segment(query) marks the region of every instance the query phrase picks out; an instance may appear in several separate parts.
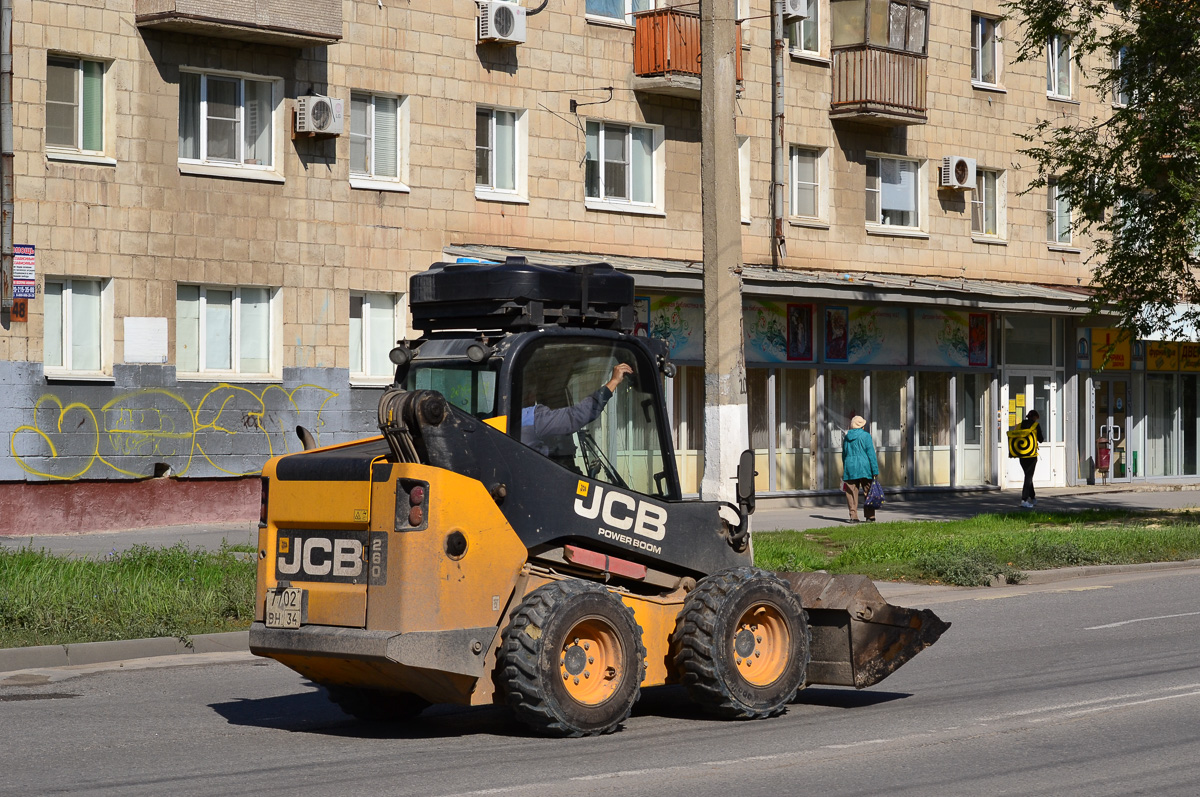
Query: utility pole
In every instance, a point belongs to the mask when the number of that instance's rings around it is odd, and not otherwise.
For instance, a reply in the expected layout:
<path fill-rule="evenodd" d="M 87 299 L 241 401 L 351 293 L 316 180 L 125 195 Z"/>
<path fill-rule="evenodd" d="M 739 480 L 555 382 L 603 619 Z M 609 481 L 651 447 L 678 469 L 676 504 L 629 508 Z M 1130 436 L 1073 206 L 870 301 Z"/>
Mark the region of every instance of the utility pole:
<path fill-rule="evenodd" d="M 735 501 L 734 487 L 739 455 L 749 444 L 744 358 L 741 278 L 742 260 L 737 146 L 734 126 L 737 46 L 735 24 L 736 0 L 700 0 L 701 62 L 701 180 L 703 243 L 705 394 L 704 440 L 704 470 L 700 493 L 707 500 Z"/>

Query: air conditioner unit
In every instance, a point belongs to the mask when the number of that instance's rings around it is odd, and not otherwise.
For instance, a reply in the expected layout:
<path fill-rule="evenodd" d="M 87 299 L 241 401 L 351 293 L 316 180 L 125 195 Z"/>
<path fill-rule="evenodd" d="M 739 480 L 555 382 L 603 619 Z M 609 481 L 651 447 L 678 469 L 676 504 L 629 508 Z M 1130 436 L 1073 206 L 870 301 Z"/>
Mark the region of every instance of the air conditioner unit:
<path fill-rule="evenodd" d="M 526 9 L 514 3 L 503 0 L 485 1 L 478 2 L 480 10 L 478 33 L 478 42 L 491 42 L 511 44 L 524 43 L 526 39 Z"/>
<path fill-rule="evenodd" d="M 809 0 L 785 0 L 784 5 L 784 21 L 790 21 L 809 17 Z"/>
<path fill-rule="evenodd" d="M 940 178 L 940 186 L 945 188 L 962 189 L 974 189 L 976 184 L 976 159 L 960 156 L 948 156 L 943 158 Z"/>
<path fill-rule="evenodd" d="M 313 95 L 298 97 L 296 103 L 295 132 L 323 135 L 341 135 L 344 127 L 344 100 L 325 96 Z"/>

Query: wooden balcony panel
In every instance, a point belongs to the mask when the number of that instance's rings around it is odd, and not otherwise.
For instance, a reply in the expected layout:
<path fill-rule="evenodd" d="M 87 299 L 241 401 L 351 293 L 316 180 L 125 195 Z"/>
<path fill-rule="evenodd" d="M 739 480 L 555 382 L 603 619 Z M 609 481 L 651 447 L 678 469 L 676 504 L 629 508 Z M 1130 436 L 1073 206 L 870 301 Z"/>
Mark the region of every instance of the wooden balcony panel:
<path fill-rule="evenodd" d="M 698 13 L 677 8 L 661 8 L 634 14 L 634 41 L 633 39 L 635 89 L 655 93 L 695 97 L 699 96 L 699 80 L 701 72 L 700 47 L 700 22 Z M 736 80 L 742 81 L 741 25 L 736 29 Z"/>
<path fill-rule="evenodd" d="M 923 124 L 926 120 L 927 55 L 866 46 L 833 50 L 831 118 L 857 118 L 890 125 Z"/>

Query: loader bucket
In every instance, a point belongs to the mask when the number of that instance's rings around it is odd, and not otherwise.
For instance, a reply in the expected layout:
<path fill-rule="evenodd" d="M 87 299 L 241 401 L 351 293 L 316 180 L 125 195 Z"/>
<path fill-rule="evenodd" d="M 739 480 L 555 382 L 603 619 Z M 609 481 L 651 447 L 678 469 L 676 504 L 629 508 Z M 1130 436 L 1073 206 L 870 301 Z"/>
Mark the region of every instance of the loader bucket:
<path fill-rule="evenodd" d="M 807 672 L 807 683 L 868 687 L 881 681 L 925 648 L 933 644 L 951 626 L 929 610 L 909 609 L 888 604 L 870 579 L 859 575 L 833 575 L 818 572 L 800 573 L 776 573 L 788 581 L 798 595 L 808 615 L 811 634 L 811 658 Z"/>

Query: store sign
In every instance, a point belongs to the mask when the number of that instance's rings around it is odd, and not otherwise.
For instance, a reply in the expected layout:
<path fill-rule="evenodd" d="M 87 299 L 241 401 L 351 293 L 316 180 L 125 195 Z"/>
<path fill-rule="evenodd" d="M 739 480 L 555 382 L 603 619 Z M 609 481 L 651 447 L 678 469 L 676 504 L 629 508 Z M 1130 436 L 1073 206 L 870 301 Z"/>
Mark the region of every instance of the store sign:
<path fill-rule="evenodd" d="M 1113 370 L 1129 370 L 1131 366 L 1131 349 L 1130 334 L 1123 330 L 1107 328 L 1093 328 L 1091 332 L 1092 358 L 1091 368 L 1098 370 L 1102 369 Z"/>
<path fill-rule="evenodd" d="M 935 366 L 985 367 L 990 364 L 989 351 L 990 314 L 985 313 L 973 313 L 936 309 L 919 309 L 915 311 L 914 346 L 915 364 Z"/>
<path fill-rule="evenodd" d="M 1145 342 L 1146 350 L 1146 366 L 1148 371 L 1176 371 L 1179 367 L 1179 344 L 1174 342 L 1149 341 Z"/>
<path fill-rule="evenodd" d="M 1180 343 L 1180 369 L 1184 371 L 1200 371 L 1200 343 Z"/>

